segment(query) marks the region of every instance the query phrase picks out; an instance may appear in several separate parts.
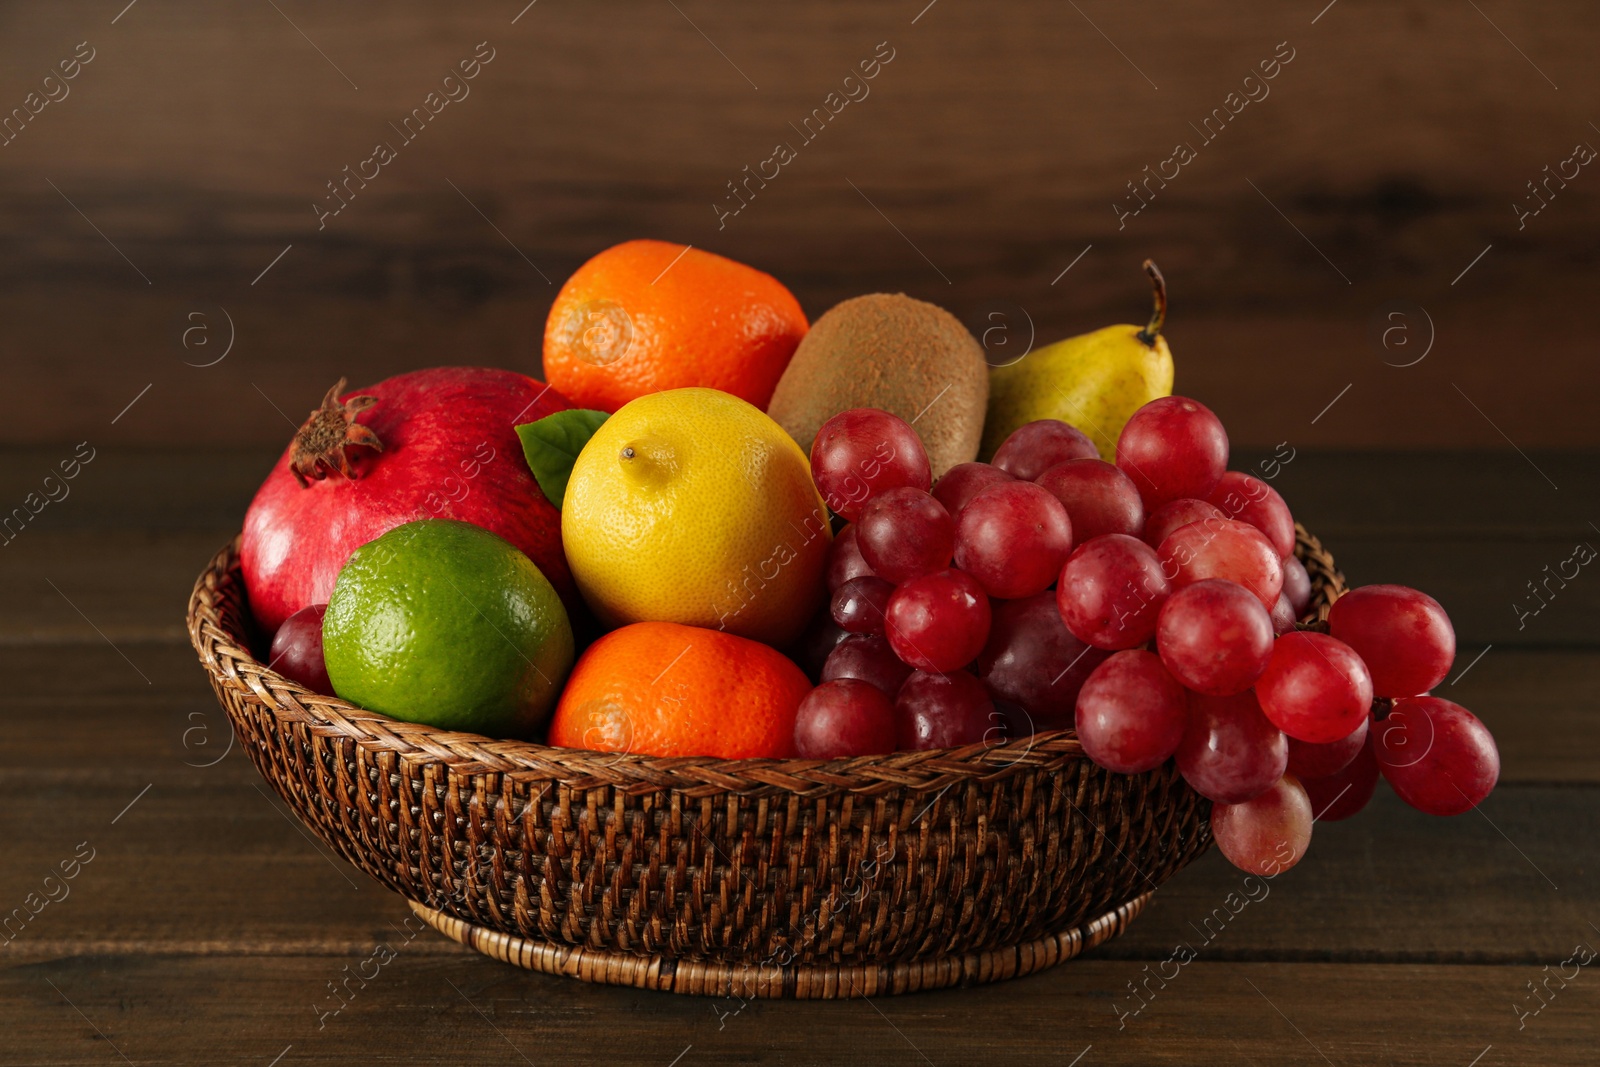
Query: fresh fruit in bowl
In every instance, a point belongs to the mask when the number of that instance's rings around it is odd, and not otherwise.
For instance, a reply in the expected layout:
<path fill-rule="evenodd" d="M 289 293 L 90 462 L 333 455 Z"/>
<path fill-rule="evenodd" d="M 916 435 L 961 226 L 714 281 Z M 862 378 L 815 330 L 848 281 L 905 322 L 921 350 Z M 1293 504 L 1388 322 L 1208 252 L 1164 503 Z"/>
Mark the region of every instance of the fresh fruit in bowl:
<path fill-rule="evenodd" d="M 322 629 L 327 604 L 316 604 L 300 609 L 286 619 L 273 636 L 270 647 L 268 664 L 270 668 L 313 691 L 325 695 L 335 695 L 325 664 Z"/>
<path fill-rule="evenodd" d="M 1493 738 L 1482 722 L 1468 710 L 1447 700 L 1429 696 L 1416 696 L 1395 700 L 1388 714 L 1369 737 L 1382 775 L 1404 802 L 1423 812 L 1444 816 L 1462 814 L 1476 807 L 1492 790 L 1498 781 L 1500 762 Z"/>
<path fill-rule="evenodd" d="M 1146 259 L 1144 266 L 1154 285 L 1154 311 L 1146 326 L 1115 325 L 1060 341 L 1034 351 L 1014 363 L 990 371 L 987 421 L 984 427 L 982 455 L 995 456 L 1002 443 L 1016 430 L 1034 420 L 1049 419 L 1067 422 L 1090 437 L 1104 461 L 1115 459 L 1117 439 L 1126 421 L 1148 401 L 1171 393 L 1174 376 L 1173 360 L 1165 338 L 1160 333 L 1165 321 L 1167 302 L 1165 282 L 1157 267 Z"/>
<path fill-rule="evenodd" d="M 996 699 L 1008 701 L 1021 707 L 1034 731 L 1073 728 L 1075 701 L 1087 677 L 1110 653 L 1081 642 L 1066 629 L 1057 606 L 1055 591 L 1049 590 L 1031 597 L 997 602 L 993 610 L 989 639 L 974 667 Z"/>
<path fill-rule="evenodd" d="M 1313 544 L 1302 562 L 1290 507 L 1266 479 L 1227 468 L 1231 443 L 1219 417 L 1197 399 L 1172 395 L 1163 278 L 1149 261 L 1156 310 L 1146 327 L 1117 326 L 1068 339 L 991 373 L 975 340 L 948 312 L 902 295 L 875 294 L 839 303 L 808 331 L 795 299 L 772 278 L 716 256 L 658 242 L 630 242 L 597 255 L 564 286 L 546 328 L 547 371 L 583 408 L 523 375 L 464 367 L 415 372 L 348 396 L 337 386 L 301 430 L 250 508 L 242 552 L 249 595 L 283 674 L 381 713 L 448 728 L 531 740 L 550 716 L 550 745 L 646 756 L 825 760 L 1004 743 L 1043 730 L 1074 729 L 1085 756 L 1110 772 L 1142 774 L 1170 765 L 1211 807 L 1218 849 L 1241 870 L 1276 874 L 1304 856 L 1315 822 L 1349 818 L 1368 804 L 1380 777 L 1409 805 L 1432 814 L 1460 814 L 1485 799 L 1499 778 L 1499 756 L 1487 728 L 1465 708 L 1429 695 L 1454 663 L 1456 634 L 1438 601 L 1400 585 L 1358 587 L 1335 601 Z M 608 629 L 578 658 L 562 594 L 575 590 Z"/>
<path fill-rule="evenodd" d="M 1413 589 L 1391 585 L 1372 585 L 1353 590 L 1334 604 L 1329 616 L 1330 634 L 1353 648 L 1369 668 L 1373 692 L 1382 697 L 1401 697 L 1429 692 L 1446 678 L 1456 653 L 1455 633 L 1442 606 L 1430 596 Z"/>
<path fill-rule="evenodd" d="M 916 751 L 1000 742 L 1005 739 L 1005 727 L 992 699 L 981 682 L 971 674 L 963 671 L 945 673 L 917 670 L 902 684 L 895 702 L 896 728 L 896 747 L 901 750 Z"/>
<path fill-rule="evenodd" d="M 639 622 L 611 631 L 588 648 L 571 673 L 550 727 L 549 743 L 563 747 L 657 756 L 708 756 L 722 758 L 777 758 L 793 755 L 797 709 L 812 686 L 796 665 L 766 644 L 711 629 L 664 622 Z"/>
<path fill-rule="evenodd" d="M 821 683 L 802 700 L 796 717 L 795 740 L 796 754 L 804 758 L 831 758 L 885 754 L 894 751 L 897 734 L 896 708 L 892 698 L 870 682 L 852 678 L 839 678 Z"/>
<path fill-rule="evenodd" d="M 342 378 L 301 428 L 264 481 L 246 513 L 240 551 L 252 612 L 265 633 L 274 633 L 291 614 L 307 606 L 328 601 L 340 570 L 355 549 L 403 523 L 430 518 L 465 520 L 501 536 L 527 555 L 565 598 L 576 593 L 561 549 L 559 511 L 543 498 L 526 464 L 514 426 L 569 407 L 564 397 L 543 383 L 510 371 L 468 367 L 442 367 L 399 375 L 353 393 L 345 393 Z"/>
<path fill-rule="evenodd" d="M 1293 775 L 1284 775 L 1264 792 L 1240 804 L 1222 804 L 1214 807 L 1211 821 L 1214 839 L 1224 855 L 1239 868 L 1249 873 L 1270 877 L 1293 866 L 1303 855 L 1310 841 L 1314 810 L 1306 790 Z"/>
<path fill-rule="evenodd" d="M 1486 796 L 1498 776 L 1498 756 L 1487 730 L 1464 708 L 1418 694 L 1443 679 L 1455 654 L 1454 634 L 1440 604 L 1417 591 L 1395 586 L 1366 586 L 1335 602 L 1326 624 L 1305 620 L 1314 588 L 1305 566 L 1294 556 L 1294 523 L 1284 499 L 1260 478 L 1228 470 L 1228 434 L 1210 408 L 1188 397 L 1165 395 L 1129 413 L 1113 446 L 1115 465 L 1090 457 L 1087 437 L 1051 418 L 1026 421 L 998 444 L 994 464 L 961 463 L 929 487 L 922 455 L 904 422 L 878 409 L 847 409 L 823 423 L 813 448 L 816 482 L 835 510 L 849 518 L 828 564 L 830 623 L 844 633 L 821 668 L 822 685 L 803 707 L 796 740 L 802 754 L 818 758 L 857 756 L 886 746 L 885 698 L 893 698 L 896 748 L 910 749 L 996 743 L 1033 731 L 1075 725 L 1086 756 L 1112 772 L 1144 773 L 1172 760 L 1192 788 L 1213 802 L 1217 843 L 1227 859 L 1246 871 L 1282 871 L 1304 856 L 1315 820 L 1348 818 L 1367 804 L 1380 773 L 1409 805 L 1441 815 L 1466 810 Z"/>
<path fill-rule="evenodd" d="M 544 331 L 543 368 L 549 382 L 578 406 L 613 413 L 630 401 L 653 392 L 695 386 L 720 389 L 764 409 L 808 327 L 799 302 L 779 281 L 759 270 L 700 249 L 654 240 L 634 240 L 607 249 L 586 262 L 564 283 L 551 308 Z"/>
<path fill-rule="evenodd" d="M 1088 436 L 1069 423 L 1055 418 L 1042 418 L 1024 424 L 1010 433 L 992 453 L 991 462 L 994 467 L 1024 481 L 1035 481 L 1054 466 L 1073 460 L 1098 457 L 1098 450 Z"/>
<path fill-rule="evenodd" d="M 749 403 L 716 389 L 688 388 L 655 393 L 633 400 L 604 422 L 583 447 L 571 469 L 561 515 L 566 555 L 583 596 L 599 618 L 611 627 L 642 621 L 671 622 L 718 629 L 783 647 L 800 635 L 824 594 L 823 574 L 832 532 L 805 455 L 772 419 Z"/>
<path fill-rule="evenodd" d="M 1077 726 L 1087 755 L 1110 770 L 1143 770 L 1172 755 L 1188 785 L 1214 802 L 1212 821 L 1216 843 L 1230 861 L 1245 871 L 1273 874 L 1298 863 L 1310 841 L 1313 821 L 1346 819 L 1368 804 L 1380 773 L 1406 803 L 1427 813 L 1457 815 L 1486 798 L 1498 778 L 1499 756 L 1487 729 L 1468 710 L 1425 694 L 1447 675 L 1455 652 L 1455 634 L 1440 604 L 1416 590 L 1388 584 L 1354 589 L 1335 601 L 1325 623 L 1297 620 L 1309 609 L 1313 585 L 1305 566 L 1294 555 L 1294 522 L 1282 497 L 1260 478 L 1227 470 L 1227 432 L 1211 410 L 1191 398 L 1165 395 L 1128 415 L 1113 453 L 1148 511 L 1141 528 L 1101 534 L 1078 546 L 1061 571 L 1055 595 L 1063 620 L 1074 635 L 1101 648 L 1127 648 L 1095 667 L 1077 694 Z M 1073 487 L 1060 495 L 1076 528 L 1080 510 L 1103 513 L 1114 496 Z M 1038 477 L 1049 487 L 1076 459 Z M 1016 431 L 1031 438 L 1061 437 L 1033 426 Z"/>
<path fill-rule="evenodd" d="M 809 452 L 813 476 L 827 506 L 845 521 L 854 522 L 860 518 L 868 498 L 890 489 L 906 487 L 928 491 L 933 478 L 927 454 L 915 430 L 906 421 L 889 412 L 873 408 L 855 408 L 830 417 L 817 431 Z"/>
<path fill-rule="evenodd" d="M 1116 442 L 1115 463 L 1131 478 L 1149 511 L 1175 499 L 1205 498 L 1215 490 L 1225 475 L 1230 446 L 1223 424 L 1207 406 L 1183 396 L 1164 396 L 1146 403 L 1129 417 Z M 1287 546 L 1279 552 L 1293 551 L 1292 535 Z"/>
<path fill-rule="evenodd" d="M 844 678 L 860 680 L 876 686 L 892 700 L 914 669 L 898 657 L 885 637 L 873 634 L 853 634 L 847 636 L 835 646 L 824 662 L 820 675 L 823 682 Z"/>
<path fill-rule="evenodd" d="M 1105 660 L 1081 686 L 1077 699 L 1075 725 L 1086 754 L 1099 765 L 1121 773 L 1139 773 L 1159 767 L 1175 753 L 1184 737 L 1189 711 L 1185 689 L 1167 670 L 1159 657 L 1140 649 L 1121 650 Z"/>
<path fill-rule="evenodd" d="M 845 300 L 819 317 L 800 345 L 773 394 L 768 412 L 803 448 L 813 445 L 824 422 L 850 409 L 880 409 L 915 427 L 935 476 L 976 457 L 989 393 L 988 371 L 982 348 L 963 324 L 943 308 L 903 295 L 878 293 Z"/>
<path fill-rule="evenodd" d="M 356 550 L 338 576 L 322 625 L 327 674 L 337 695 L 360 706 L 404 720 L 499 737 L 534 738 L 554 706 L 574 658 L 574 639 L 567 615 L 553 587 L 528 557 L 504 540 L 473 524 L 448 520 L 421 520 L 400 526 Z"/>

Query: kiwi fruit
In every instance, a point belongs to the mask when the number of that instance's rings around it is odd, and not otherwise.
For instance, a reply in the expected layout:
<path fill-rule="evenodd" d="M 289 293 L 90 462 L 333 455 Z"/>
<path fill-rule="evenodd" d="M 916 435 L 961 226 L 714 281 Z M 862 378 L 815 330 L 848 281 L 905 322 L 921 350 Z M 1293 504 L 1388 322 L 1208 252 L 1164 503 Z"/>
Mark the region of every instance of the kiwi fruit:
<path fill-rule="evenodd" d="M 911 423 L 925 446 L 935 479 L 957 464 L 976 459 L 988 400 L 988 368 L 980 345 L 958 319 L 940 307 L 900 294 L 876 293 L 844 300 L 817 319 L 797 348 L 772 397 L 768 412 L 808 454 L 821 425 L 840 411 L 861 407 L 881 408 Z"/>

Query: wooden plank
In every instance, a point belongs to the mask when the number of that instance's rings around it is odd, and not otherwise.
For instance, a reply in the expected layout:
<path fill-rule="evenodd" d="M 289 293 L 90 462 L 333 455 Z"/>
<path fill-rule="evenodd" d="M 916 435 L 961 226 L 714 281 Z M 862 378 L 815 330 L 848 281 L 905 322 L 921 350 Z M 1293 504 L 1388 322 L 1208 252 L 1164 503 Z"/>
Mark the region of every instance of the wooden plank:
<path fill-rule="evenodd" d="M 1600 532 L 1590 523 L 1600 523 L 1600 456 L 1593 452 L 1535 452 L 1526 457 L 1509 448 L 1496 451 L 1364 451 L 1297 448 L 1290 438 L 1280 450 L 1235 446 L 1230 466 L 1268 476 L 1302 522 L 1330 543 L 1343 544 L 1353 539 L 1401 540 L 1422 537 L 1463 539 L 1590 538 L 1600 545 Z M 1275 452 L 1289 459 L 1273 464 Z"/>
<path fill-rule="evenodd" d="M 539 375 L 543 327 L 553 293 L 540 279 L 468 283 L 469 293 L 433 289 L 456 270 L 435 268 L 435 254 L 409 246 L 377 249 L 314 279 L 311 293 L 276 294 L 247 289 L 248 278 L 298 236 L 288 231 L 271 244 L 252 244 L 226 288 L 212 276 L 191 281 L 180 300 L 130 292 L 121 280 L 101 286 L 23 283 L 0 294 L 0 316 L 13 326 L 0 348 L 6 357 L 0 440 L 10 443 L 81 441 L 223 447 L 249 441 L 276 452 L 291 428 L 339 376 L 367 384 L 410 370 L 445 364 L 488 365 Z M 1177 390 L 1214 406 L 1236 441 L 1264 446 L 1288 439 L 1306 447 L 1504 448 L 1497 425 L 1525 450 L 1594 447 L 1597 442 L 1582 399 L 1595 394 L 1595 368 L 1579 360 L 1583 339 L 1553 330 L 1589 293 L 1560 281 L 1548 284 L 1538 265 L 1523 268 L 1535 277 L 1500 279 L 1504 294 L 1455 306 L 1447 299 L 1428 300 L 1427 308 L 1459 341 L 1449 368 L 1429 360 L 1404 372 L 1385 365 L 1367 341 L 1366 324 L 1395 291 L 1434 286 L 1434 281 L 1396 280 L 1329 297 L 1320 278 L 1298 280 L 1313 306 L 1293 315 L 1254 306 L 1255 295 L 1271 278 L 1234 281 L 1251 301 L 1233 294 L 1187 295 L 1208 276 L 1238 278 L 1233 268 L 1202 262 L 1171 277 L 1185 291 L 1167 331 L 1178 364 Z M 710 246 L 780 276 L 792 286 L 812 320 L 839 301 L 865 292 L 903 292 L 942 305 L 980 334 L 992 310 L 1006 311 L 1020 336 L 1031 319 L 1038 345 L 1147 314 L 1136 265 L 1148 253 L 1164 265 L 1181 255 L 1206 256 L 1216 237 L 1155 240 L 1120 251 L 1075 235 L 1054 249 L 999 249 L 1000 263 L 978 266 L 955 287 L 911 280 L 922 261 L 811 283 L 802 271 L 828 269 L 828 257 L 847 262 L 868 241 L 899 240 L 875 213 L 832 228 L 836 236 L 804 266 L 775 261 L 764 249 L 795 247 L 779 234 L 754 251 Z M 223 307 L 235 321 L 237 349 L 214 368 L 194 369 L 181 341 L 189 311 L 205 314 L 220 344 Z M 58 368 L 103 345 L 137 349 L 145 374 L 118 364 L 65 388 Z M 691 228 L 644 222 L 616 235 L 597 228 L 566 260 L 569 270 L 611 243 L 643 234 L 702 245 Z M 470 279 L 529 268 L 490 233 L 480 254 L 445 256 Z M 1504 353 L 1526 347 L 1528 337 L 1551 335 L 1544 376 L 1504 376 Z M 1047 283 L 1088 242 L 1097 246 L 1073 271 L 1083 290 Z M 1288 275 L 1276 233 L 1272 249 L 1234 246 L 1241 261 L 1254 253 Z M 329 297 L 325 291 L 377 285 L 375 296 Z M 1482 248 L 1454 250 L 1444 274 Z M 126 416 L 110 424 L 147 384 L 154 388 Z M 838 206 L 806 205 L 801 218 L 829 215 Z M 1013 262 L 1018 254 L 1040 262 L 1023 277 Z M 331 248 L 312 248 L 306 258 L 335 255 Z M 1350 385 L 1352 389 L 1321 419 L 1317 418 Z M 559 284 L 567 271 L 545 266 Z M 409 279 L 391 292 L 391 275 Z M 500 295 L 477 297 L 478 286 Z"/>
<path fill-rule="evenodd" d="M 0 677 L 7 679 L 0 710 L 7 723 L 7 745 L 0 747 L 0 780 L 103 780 L 109 774 L 129 783 L 185 765 L 213 762 L 227 745 L 228 728 L 188 642 L 122 644 L 133 666 L 97 637 L 93 643 L 0 646 Z M 1524 784 L 1600 784 L 1600 718 L 1594 714 L 1593 680 L 1600 671 L 1600 654 L 1593 651 L 1535 651 L 1497 647 L 1489 652 L 1454 685 L 1446 684 L 1438 692 L 1477 711 L 1495 733 L 1503 758 L 1502 782 Z M 244 785 L 251 779 L 240 762 L 234 782 Z M 74 733 L 63 734 L 63 719 L 74 724 Z"/>
<path fill-rule="evenodd" d="M 397 899 L 334 860 L 289 821 L 240 753 L 228 750 L 228 730 L 189 648 L 176 643 L 127 647 L 152 684 L 143 686 L 111 648 L 68 646 L 0 648 L 9 743 L 0 750 L 0 793 L 19 830 L 0 884 L 0 901 L 20 899 L 83 839 L 113 858 L 76 889 L 70 926 L 50 922 L 7 948 L 14 955 L 79 953 L 112 943 L 190 952 L 258 946 L 348 945 L 404 914 Z M 1478 710 L 1497 734 L 1504 758 L 1503 786 L 1480 815 L 1434 821 L 1410 811 L 1384 793 L 1358 822 L 1323 826 L 1303 869 L 1286 877 L 1271 909 L 1261 908 L 1217 950 L 1256 956 L 1313 951 L 1308 945 L 1337 944 L 1341 958 L 1519 958 L 1556 916 L 1581 921 L 1583 868 L 1594 840 L 1600 804 L 1592 788 L 1600 779 L 1592 701 L 1595 654 L 1507 650 L 1488 654 L 1449 695 Z M 1130 934 L 1107 951 L 1144 958 L 1212 910 L 1237 884 L 1238 876 L 1213 853 L 1165 888 Z M 169 904 L 170 870 L 186 870 L 200 884 L 180 922 Z M 1461 893 L 1458 857 L 1483 856 L 1470 896 Z M 1536 783 L 1588 784 L 1589 789 L 1518 788 Z M 1546 877 L 1569 892 L 1545 895 Z M 258 887 L 241 907 L 238 888 Z"/>
<path fill-rule="evenodd" d="M 1352 540 L 1336 542 L 1335 557 L 1352 585 L 1391 582 L 1423 589 L 1440 601 L 1450 615 L 1457 633 L 1461 664 L 1487 644 L 1502 646 L 1595 646 L 1600 643 L 1600 570 L 1594 564 L 1578 567 L 1575 540 L 1531 537 L 1512 540 L 1457 541 L 1427 538 L 1404 540 Z M 1577 575 L 1571 582 L 1562 581 L 1560 574 Z M 1589 539 L 1600 548 L 1600 535 Z"/>
<path fill-rule="evenodd" d="M 1502 781 L 1589 782 L 1592 766 L 1586 735 L 1597 717 L 1594 680 L 1600 673 L 1592 652 L 1536 651 L 1497 646 L 1484 652 L 1465 647 L 1450 680 L 1434 692 L 1473 709 L 1493 731 L 1502 756 Z"/>
<path fill-rule="evenodd" d="M 1592 452 L 1539 457 L 1567 490 L 1552 492 L 1516 454 L 1378 456 L 1300 452 L 1275 480 L 1302 519 L 1325 540 L 1353 583 L 1396 582 L 1425 588 L 1449 609 L 1468 657 L 1487 645 L 1596 647 L 1600 638 L 1600 582 L 1571 561 L 1579 543 L 1600 546 L 1600 535 L 1583 516 L 1599 489 L 1600 466 Z M 182 639 L 182 606 L 196 573 L 238 526 L 270 449 L 197 456 L 109 451 L 80 472 L 72 496 L 50 505 L 0 552 L 0 586 L 13 610 L 0 619 L 0 641 L 101 641 L 97 628 L 114 642 Z M 0 489 L 19 501 L 53 452 L 26 449 L 0 478 Z M 1235 466 L 1259 470 L 1264 454 L 1245 449 Z"/>
<path fill-rule="evenodd" d="M 1593 501 L 1600 497 L 1600 451 L 1539 452 L 1531 455 L 1536 468 L 1513 450 L 1372 452 L 1310 448 L 1286 439 L 1282 449 L 1235 445 L 1232 467 L 1269 476 L 1303 523 L 1330 541 L 1424 537 L 1463 539 L 1549 537 L 1557 540 L 1600 535 L 1589 523 L 1600 523 Z M 248 447 L 216 448 L 197 453 L 171 449 L 99 448 L 68 487 L 68 497 L 49 505 L 25 528 L 30 532 L 101 528 L 161 530 L 205 529 L 221 538 L 238 528 L 252 495 L 291 434 L 283 422 L 281 440 Z M 73 455 L 73 445 L 0 448 L 0 503 L 20 504 L 28 493 L 40 491 L 43 477 Z M 1540 477 L 1540 469 L 1561 487 L 1555 491 Z"/>
<path fill-rule="evenodd" d="M 672 1065 L 774 1063 L 997 1064 L 1385 1063 L 1397 1067 L 1507 1063 L 1591 1065 L 1598 984 L 1585 969 L 1563 988 L 1551 980 L 1551 1000 L 1519 1030 L 1515 1009 L 1546 974 L 1538 967 L 1187 963 L 1164 988 L 1150 980 L 1151 998 L 1139 1016 L 1118 1017 L 1138 1003 L 1128 985 L 1145 979 L 1143 968 L 1124 961 L 1079 960 L 1030 978 L 984 987 L 848 1002 L 758 1002 L 649 993 L 522 973 L 486 959 L 429 958 L 403 943 L 368 983 L 351 979 L 343 1001 L 329 990 L 375 954 L 375 945 L 338 957 L 159 959 L 128 957 L 54 961 L 0 971 L 0 1020 L 17 1061 L 99 1065 L 115 1061 L 108 1043 L 133 1062 L 264 1064 L 470 1062 Z M 1586 927 L 1571 939 L 1595 941 Z"/>
<path fill-rule="evenodd" d="M 65 901 L 42 912 L 4 951 L 14 958 L 138 950 L 185 954 L 268 946 L 303 952 L 362 943 L 405 914 L 400 900 L 339 860 L 298 825 L 237 751 L 211 768 L 172 759 L 165 765 L 102 766 L 104 758 L 68 761 L 58 747 L 34 754 L 40 770 L 0 769 L 0 799 L 16 826 L 0 878 L 0 907 L 15 908 L 84 841 L 95 852 Z M 1600 791 L 1594 786 L 1543 786 L 1506 784 L 1475 813 L 1452 819 L 1434 819 L 1409 810 L 1385 790 L 1357 821 L 1320 825 L 1307 860 L 1272 884 L 1268 895 L 1214 940 L 1213 954 L 1236 959 L 1324 958 L 1349 962 L 1520 962 L 1558 947 L 1567 934 L 1591 919 L 1597 902 L 1587 874 L 1600 860 Z M 1138 960 L 1165 954 L 1174 938 L 1192 938 L 1244 879 L 1213 852 L 1162 888 L 1146 914 L 1105 953 Z M 182 909 L 173 907 L 174 877 L 185 884 Z"/>
<path fill-rule="evenodd" d="M 230 534 L 220 532 L 127 530 L 110 537 L 98 531 L 67 531 L 16 538 L 0 557 L 0 582 L 11 610 L 0 620 L 0 641 L 138 642 L 184 640 L 183 613 L 194 579 Z M 1537 614 L 1521 615 L 1540 606 L 1527 587 L 1572 558 L 1575 541 L 1566 537 L 1534 537 L 1511 540 L 1451 540 L 1417 537 L 1404 540 L 1334 539 L 1328 543 L 1351 583 L 1395 582 L 1422 588 L 1438 599 L 1452 616 L 1462 651 L 1469 657 L 1490 642 L 1498 646 L 1593 648 L 1600 644 L 1600 584 L 1587 566 L 1563 589 L 1555 581 Z"/>
<path fill-rule="evenodd" d="M 254 493 L 292 437 L 292 429 L 285 425 L 279 447 L 213 448 L 190 452 L 175 448 L 144 449 L 110 446 L 98 438 L 81 452 L 77 441 L 46 446 L 0 448 L 0 504 L 14 523 L 4 533 L 13 540 L 63 530 L 105 529 L 158 531 L 205 530 L 220 538 L 237 531 Z M 20 506 L 38 510 L 19 531 L 10 509 Z M 39 498 L 30 504 L 25 498 L 32 492 Z M 76 474 L 63 482 L 62 470 Z M 54 475 L 55 481 L 46 486 L 45 477 Z M 89 457 L 88 463 L 74 462 L 80 457 Z"/>
<path fill-rule="evenodd" d="M 626 16 L 557 4 L 512 18 L 408 4 L 350 4 L 289 20 L 269 8 L 199 14 L 144 4 L 112 24 L 87 0 L 18 15 L 0 44 L 5 70 L 45 72 L 88 36 L 98 58 L 7 148 L 0 198 L 11 254 L 4 265 L 7 381 L 0 430 L 6 440 L 280 441 L 282 419 L 259 395 L 314 398 L 341 371 L 359 380 L 456 358 L 531 368 L 553 286 L 598 248 L 641 234 L 683 241 L 754 262 L 789 282 L 813 317 L 842 297 L 885 288 L 940 300 L 973 324 L 999 299 L 1027 310 L 1043 340 L 1140 315 L 1137 261 L 1153 254 L 1174 281 L 1172 332 L 1183 387 L 1216 402 L 1242 441 L 1501 445 L 1497 425 L 1524 447 L 1597 442 L 1586 399 L 1596 378 L 1575 316 L 1590 287 L 1577 273 L 1600 202 L 1579 177 L 1522 226 L 1511 205 L 1593 131 L 1563 103 L 1600 89 L 1583 47 L 1600 27 L 1600 12 L 1569 0 L 1548 16 L 1347 0 L 1316 21 L 1263 0 L 1188 5 L 1152 23 L 1103 2 L 1073 7 L 1031 0 L 998 19 L 977 6 L 939 5 L 921 15 L 811 0 L 768 11 L 635 5 Z M 470 88 L 321 228 L 312 204 L 441 81 L 446 70 L 486 39 L 497 53 Z M 1385 304 L 1401 297 L 1422 303 L 1451 352 L 1402 370 L 1367 335 Z M 883 40 L 896 51 L 869 89 L 808 143 L 795 128 Z M 191 311 L 221 307 L 239 324 L 237 353 L 206 371 L 179 344 Z M 781 140 L 798 143 L 797 159 L 721 228 L 712 204 Z M 1196 129 L 1264 59 L 1295 55 L 1212 143 Z M 1198 154 L 1131 220 L 1112 207 L 1182 140 Z M 1537 348 L 1540 374 L 1509 374 L 1503 354 Z M 156 388 L 113 432 L 108 423 L 146 383 Z M 1314 418 L 1347 384 L 1354 389 L 1326 418 Z"/>
<path fill-rule="evenodd" d="M 187 531 L 153 531 L 134 528 L 109 534 L 103 531 L 28 531 L 6 546 L 0 561 L 0 587 L 4 587 L 7 612 L 0 620 L 0 641 L 33 643 L 61 641 L 102 645 L 107 653 L 126 657 L 131 676 L 143 672 L 129 645 L 147 642 L 187 643 L 185 616 L 188 598 L 197 576 L 231 534 Z"/>

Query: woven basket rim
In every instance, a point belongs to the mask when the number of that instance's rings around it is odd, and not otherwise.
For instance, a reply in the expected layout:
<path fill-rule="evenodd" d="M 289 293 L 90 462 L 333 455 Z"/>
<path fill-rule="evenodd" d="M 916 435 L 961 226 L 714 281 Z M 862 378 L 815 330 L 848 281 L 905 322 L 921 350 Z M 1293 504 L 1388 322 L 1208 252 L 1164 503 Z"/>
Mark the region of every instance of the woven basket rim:
<path fill-rule="evenodd" d="M 582 789 L 605 784 L 635 793 L 674 787 L 695 794 L 788 792 L 809 796 L 846 792 L 871 796 L 902 788 L 937 789 L 959 781 L 981 783 L 1030 767 L 1057 768 L 1085 756 L 1073 730 L 1046 731 L 1002 743 L 824 760 L 793 758 L 731 759 L 701 756 L 669 757 L 563 748 L 529 740 L 501 739 L 396 719 L 310 690 L 256 660 L 242 631 L 246 607 L 239 567 L 239 534 L 217 552 L 196 580 L 187 607 L 187 627 L 194 647 L 215 685 L 238 691 L 271 712 L 280 728 L 294 724 L 322 737 L 346 739 L 370 750 L 392 752 L 404 759 L 448 765 L 453 774 L 501 774 L 566 783 Z M 1344 591 L 1344 579 L 1319 541 L 1297 523 L 1297 550 L 1313 579 L 1313 606 L 1302 626 L 1322 624 L 1332 601 Z"/>

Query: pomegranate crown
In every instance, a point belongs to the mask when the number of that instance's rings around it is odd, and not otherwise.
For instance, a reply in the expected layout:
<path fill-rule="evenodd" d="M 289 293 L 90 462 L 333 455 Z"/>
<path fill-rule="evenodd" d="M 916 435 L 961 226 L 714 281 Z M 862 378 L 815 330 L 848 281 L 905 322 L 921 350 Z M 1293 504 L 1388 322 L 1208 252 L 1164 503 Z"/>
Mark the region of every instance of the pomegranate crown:
<path fill-rule="evenodd" d="M 302 488 L 309 488 L 311 479 L 321 480 L 334 470 L 352 481 L 354 477 L 347 448 L 358 444 L 382 452 L 382 442 L 372 429 L 355 421 L 355 416 L 377 402 L 377 398 L 369 395 L 354 396 L 341 403 L 337 397 L 346 387 L 347 379 L 341 377 L 297 431 L 291 448 L 290 469 Z"/>

